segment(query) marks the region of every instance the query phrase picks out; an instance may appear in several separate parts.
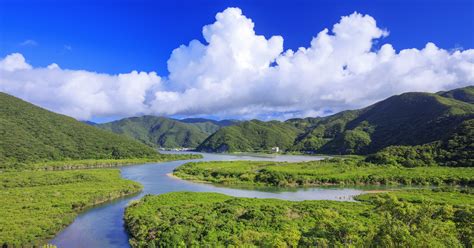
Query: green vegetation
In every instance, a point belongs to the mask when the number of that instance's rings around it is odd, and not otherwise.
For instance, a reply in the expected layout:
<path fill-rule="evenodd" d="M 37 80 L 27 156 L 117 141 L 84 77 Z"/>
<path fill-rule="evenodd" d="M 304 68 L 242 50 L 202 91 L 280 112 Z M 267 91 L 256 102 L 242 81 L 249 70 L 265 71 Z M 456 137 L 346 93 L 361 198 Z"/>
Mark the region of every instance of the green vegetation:
<path fill-rule="evenodd" d="M 136 139 L 147 145 L 155 147 L 172 148 L 184 147 L 189 148 L 195 148 L 210 135 L 218 130 L 223 126 L 230 126 L 237 122 L 229 120 L 217 121 L 199 118 L 177 120 L 164 117 L 147 116 L 126 118 L 108 123 L 95 125 L 97 127 Z"/>
<path fill-rule="evenodd" d="M 192 154 L 184 155 L 171 155 L 159 154 L 152 148 L 132 139 L 101 130 L 68 117 L 50 112 L 6 94 L 0 92 L 0 246 L 5 247 L 26 247 L 35 246 L 54 236 L 62 228 L 69 224 L 80 211 L 93 205 L 140 191 L 142 187 L 137 183 L 122 179 L 118 170 L 40 171 L 43 170 L 57 170 L 107 167 L 128 164 L 195 158 L 201 156 Z"/>
<path fill-rule="evenodd" d="M 155 162 L 189 158 L 193 155 L 168 155 L 160 154 L 152 148 L 132 139 L 111 133 L 80 122 L 72 118 L 54 113 L 43 109 L 9 95 L 0 92 L 0 170 L 51 168 L 85 167 L 89 164 L 93 167 L 102 167 L 119 164 L 126 164 L 148 162 Z"/>
<path fill-rule="evenodd" d="M 197 150 L 218 152 L 253 151 L 269 151 L 272 146 L 277 146 L 284 151 L 300 151 L 314 153 L 337 154 L 371 154 L 391 146 L 413 146 L 437 143 L 449 146 L 452 150 L 446 150 L 449 154 L 441 154 L 445 157 L 453 155 L 453 157 L 439 160 L 441 164 L 451 166 L 453 162 L 462 163 L 454 166 L 466 166 L 463 161 L 468 160 L 473 160 L 472 145 L 473 141 L 472 137 L 458 136 L 457 139 L 463 147 L 457 147 L 449 142 L 454 140 L 453 134 L 467 126 L 472 135 L 472 121 L 474 117 L 474 87 L 466 87 L 446 92 L 441 92 L 437 94 L 423 93 L 407 93 L 394 96 L 362 109 L 341 112 L 331 116 L 319 118 L 291 119 L 283 123 L 275 121 L 269 122 L 249 121 L 243 122 L 236 126 L 224 127 L 211 136 L 199 146 Z M 462 161 L 458 160 L 458 156 L 463 156 Z M 458 149 L 464 149 L 460 153 Z"/>
<path fill-rule="evenodd" d="M 118 159 L 141 158 L 161 158 L 162 156 L 153 149 L 134 140 L 104 131 L 80 122 L 72 118 L 47 111 L 43 109 L 4 93 L 0 93 L 0 168 L 11 167 L 18 167 L 17 164 L 35 163 L 49 161 L 93 159 Z"/>
<path fill-rule="evenodd" d="M 400 165 L 406 167 L 431 166 L 438 165 L 456 167 L 474 167 L 474 157 L 473 153 L 474 149 L 474 118 L 463 122 L 447 139 L 422 145 L 414 146 L 391 146 L 383 149 L 375 154 L 371 155 L 367 158 L 367 161 L 385 165 L 389 164 L 394 165 Z"/>
<path fill-rule="evenodd" d="M 265 122 L 257 120 L 251 120 L 234 125 L 222 128 L 209 137 L 201 144 L 196 149 L 200 151 L 217 152 L 251 152 L 270 151 L 272 147 L 278 147 L 283 150 L 288 150 L 292 145 L 295 138 L 302 131 L 289 124 L 276 121 Z"/>
<path fill-rule="evenodd" d="M 165 247 L 188 246 L 223 247 L 395 247 L 471 247 L 473 235 L 473 207 L 459 207 L 448 204 L 437 204 L 426 201 L 421 204 L 400 200 L 395 195 L 385 194 L 364 202 L 307 201 L 295 202 L 271 199 L 257 199 L 237 198 L 214 193 L 198 193 L 181 192 L 154 196 L 148 195 L 138 202 L 132 204 L 126 209 L 125 218 L 126 224 L 131 236 L 130 243 L 133 247 Z"/>
<path fill-rule="evenodd" d="M 97 125 L 97 127 L 130 137 L 138 140 L 148 145 L 156 147 L 174 148 L 179 147 L 195 147 L 210 135 L 200 129 L 213 128 L 203 126 L 200 128 L 194 125 L 163 117 L 147 116 L 143 116 L 141 117 L 136 117 L 128 118 L 108 123 Z"/>
<path fill-rule="evenodd" d="M 4 247 L 28 247 L 40 244 L 52 237 L 63 228 L 72 222 L 80 211 L 93 205 L 140 191 L 141 187 L 137 182 L 121 179 L 119 170 L 104 169 L 100 170 L 60 171 L 50 172 L 42 171 L 8 172 L 0 173 L 0 244 Z"/>
<path fill-rule="evenodd" d="M 474 104 L 474 86 L 467 86 L 467 87 L 456 89 L 449 91 L 439 92 L 436 94 L 440 95 L 444 97 L 450 98 L 462 101 L 469 103 Z"/>
<path fill-rule="evenodd" d="M 250 184 L 280 186 L 303 186 L 326 185 L 384 184 L 425 185 L 474 185 L 474 168 L 425 167 L 408 168 L 397 166 L 383 166 L 367 163 L 359 159 L 326 159 L 326 160 L 297 163 L 254 161 L 229 161 L 207 162 L 193 162 L 187 163 L 175 169 L 174 175 L 184 179 L 224 184 Z"/>
<path fill-rule="evenodd" d="M 474 207 L 474 193 L 473 188 L 467 187 L 438 187 L 440 188 L 426 189 L 419 189 L 397 190 L 388 191 L 383 193 L 371 194 L 363 194 L 355 197 L 358 201 L 376 201 L 380 195 L 390 195 L 395 197 L 401 200 L 406 201 L 412 203 L 426 203 L 428 202 L 436 204 L 448 204 L 458 208 L 469 207 Z"/>
<path fill-rule="evenodd" d="M 36 163 L 22 164 L 14 164 L 17 166 L 3 167 L 4 171 L 25 170 L 61 170 L 82 169 L 101 168 L 105 168 L 136 164 L 164 162 L 168 161 L 194 159 L 203 157 L 199 154 L 166 154 L 166 155 L 149 158 L 116 159 L 103 159 L 99 160 L 95 159 L 75 160 L 52 161 Z"/>

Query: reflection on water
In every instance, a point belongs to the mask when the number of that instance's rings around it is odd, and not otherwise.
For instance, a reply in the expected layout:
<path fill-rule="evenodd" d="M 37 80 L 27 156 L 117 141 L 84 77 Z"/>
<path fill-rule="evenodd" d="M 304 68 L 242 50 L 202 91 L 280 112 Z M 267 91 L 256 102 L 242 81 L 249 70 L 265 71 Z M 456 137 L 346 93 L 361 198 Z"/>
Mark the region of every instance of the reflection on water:
<path fill-rule="evenodd" d="M 363 192 L 363 188 L 351 187 L 353 188 L 333 187 L 301 188 L 251 187 L 224 187 L 220 185 L 197 183 L 178 179 L 167 176 L 174 168 L 189 161 L 177 161 L 153 164 L 126 166 L 121 168 L 122 177 L 139 182 L 144 186 L 144 190 L 140 194 L 120 199 L 94 207 L 79 215 L 74 222 L 54 238 L 51 242 L 61 248 L 88 247 L 129 247 L 127 234 L 124 228 L 123 214 L 126 206 L 132 200 L 137 200 L 146 194 L 160 194 L 178 191 L 215 192 L 240 197 L 263 198 L 274 198 L 297 201 L 304 200 L 336 200 L 351 201 L 352 197 Z M 203 154 L 204 158 L 191 161 L 214 161 L 247 160 L 278 161 L 297 162 L 323 159 L 324 157 L 295 155 L 263 155 L 241 154 L 237 155 L 231 154 Z"/>

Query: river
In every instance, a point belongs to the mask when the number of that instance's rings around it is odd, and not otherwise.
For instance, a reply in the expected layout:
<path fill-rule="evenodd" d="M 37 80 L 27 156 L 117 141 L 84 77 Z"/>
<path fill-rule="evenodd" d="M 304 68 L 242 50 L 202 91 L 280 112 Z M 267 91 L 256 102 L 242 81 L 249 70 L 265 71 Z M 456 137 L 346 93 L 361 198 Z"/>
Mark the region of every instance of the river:
<path fill-rule="evenodd" d="M 353 196 L 360 194 L 364 190 L 355 188 L 335 188 L 322 187 L 287 189 L 269 187 L 263 188 L 232 188 L 209 184 L 186 181 L 166 176 L 175 168 L 189 161 L 218 161 L 241 160 L 258 160 L 281 161 L 297 162 L 322 159 L 324 157 L 310 156 L 286 155 L 271 156 L 249 155 L 208 154 L 203 153 L 203 159 L 154 163 L 120 167 L 122 177 L 141 183 L 145 187 L 141 193 L 112 201 L 96 206 L 81 213 L 73 222 L 49 242 L 61 248 L 69 248 L 82 247 L 86 248 L 99 247 L 129 247 L 128 240 L 128 235 L 124 227 L 123 215 L 125 208 L 131 200 L 137 200 L 146 194 L 160 194 L 178 191 L 211 192 L 216 192 L 239 197 L 266 198 L 275 198 L 289 200 L 352 200 Z"/>

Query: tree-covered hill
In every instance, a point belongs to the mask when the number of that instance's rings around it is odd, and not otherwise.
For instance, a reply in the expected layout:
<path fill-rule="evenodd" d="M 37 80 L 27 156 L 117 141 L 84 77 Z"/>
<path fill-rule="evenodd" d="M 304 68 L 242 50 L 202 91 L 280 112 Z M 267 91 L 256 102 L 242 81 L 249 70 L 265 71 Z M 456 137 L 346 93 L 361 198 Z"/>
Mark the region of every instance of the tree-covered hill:
<path fill-rule="evenodd" d="M 221 127 L 233 125 L 237 121 L 227 120 L 218 121 L 200 118 L 194 118 L 179 120 L 164 117 L 160 117 L 147 115 L 146 116 L 126 118 L 113 122 L 96 125 L 97 127 L 134 138 L 146 144 L 151 146 L 168 148 L 185 147 L 195 148 L 210 135 L 220 129 Z"/>
<path fill-rule="evenodd" d="M 248 121 L 232 127 L 224 127 L 211 136 L 197 148 L 207 151 L 231 151 L 268 150 L 273 146 L 279 146 L 282 150 L 337 154 L 365 154 L 377 152 L 386 147 L 397 145 L 412 146 L 425 144 L 449 139 L 462 126 L 469 126 L 465 122 L 474 119 L 474 106 L 471 101 L 474 97 L 474 87 L 471 86 L 435 94 L 427 93 L 409 93 L 393 96 L 363 109 L 344 111 L 327 117 L 296 119 L 290 119 L 283 123 L 275 122 L 264 122 Z M 279 123 L 275 128 L 273 123 Z"/>
<path fill-rule="evenodd" d="M 51 112 L 12 96 L 4 93 L 0 93 L 0 167 L 7 167 L 12 164 L 64 160 L 93 159 L 107 159 L 138 158 L 160 156 L 155 150 L 132 139 L 108 132 L 83 123 L 69 117 Z"/>
<path fill-rule="evenodd" d="M 148 145 L 168 148 L 183 147 L 195 147 L 205 139 L 210 134 L 208 134 L 195 125 L 183 123 L 179 121 L 163 117 L 148 116 L 135 117 L 127 118 L 108 123 L 96 125 L 97 127 L 134 138 Z"/>
<path fill-rule="evenodd" d="M 437 92 L 439 93 L 436 94 L 443 96 L 444 97 L 451 98 L 469 103 L 474 104 L 474 86 L 467 86 L 469 87 L 460 88 L 448 91 Z"/>
<path fill-rule="evenodd" d="M 250 120 L 231 126 L 222 128 L 205 140 L 197 149 L 200 151 L 213 151 L 222 152 L 226 151 L 230 152 L 239 151 L 268 151 L 273 147 L 278 147 L 281 149 L 289 149 L 293 144 L 295 137 L 303 131 L 287 123 L 276 121 L 265 122 L 257 120 Z"/>
<path fill-rule="evenodd" d="M 449 136 L 462 122 L 474 118 L 474 105 L 464 102 L 440 96 L 435 94 L 423 93 L 406 93 L 400 95 L 394 96 L 363 109 L 359 113 L 356 118 L 347 122 L 344 131 L 321 147 L 320 151 L 328 153 L 348 154 L 355 153 L 372 153 L 389 146 L 394 145 L 420 145 L 443 139 Z"/>

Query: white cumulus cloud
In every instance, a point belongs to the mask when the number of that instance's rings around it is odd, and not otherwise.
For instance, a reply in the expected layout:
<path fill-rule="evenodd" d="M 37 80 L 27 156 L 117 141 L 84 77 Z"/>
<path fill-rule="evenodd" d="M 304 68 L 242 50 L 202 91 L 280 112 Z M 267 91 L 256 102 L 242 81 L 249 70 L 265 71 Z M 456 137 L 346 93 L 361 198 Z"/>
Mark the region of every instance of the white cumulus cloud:
<path fill-rule="evenodd" d="M 375 19 L 370 16 L 356 13 L 344 17 L 330 29 L 325 29 L 316 34 L 308 47 L 301 47 L 295 51 L 283 49 L 284 38 L 280 36 L 266 37 L 256 34 L 252 20 L 244 16 L 239 8 L 229 8 L 218 14 L 214 23 L 203 27 L 204 44 L 196 39 L 175 49 L 168 60 L 169 75 L 161 77 L 153 73 L 137 72 L 115 75 L 61 69 L 56 63 L 44 68 L 32 68 L 21 54 L 11 54 L 0 61 L 0 90 L 23 98 L 46 108 L 82 119 L 87 119 L 93 116 L 128 116 L 142 114 L 173 115 L 211 115 L 224 117 L 240 115 L 245 117 L 284 118 L 299 116 L 312 116 L 345 109 L 362 107 L 392 95 L 410 91 L 425 91 L 432 92 L 470 85 L 474 85 L 474 49 L 450 52 L 429 42 L 423 49 L 406 49 L 397 51 L 389 44 L 384 44 L 378 49 L 374 49 L 375 42 L 381 43 L 390 32 L 377 26 Z"/>

